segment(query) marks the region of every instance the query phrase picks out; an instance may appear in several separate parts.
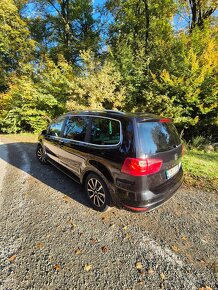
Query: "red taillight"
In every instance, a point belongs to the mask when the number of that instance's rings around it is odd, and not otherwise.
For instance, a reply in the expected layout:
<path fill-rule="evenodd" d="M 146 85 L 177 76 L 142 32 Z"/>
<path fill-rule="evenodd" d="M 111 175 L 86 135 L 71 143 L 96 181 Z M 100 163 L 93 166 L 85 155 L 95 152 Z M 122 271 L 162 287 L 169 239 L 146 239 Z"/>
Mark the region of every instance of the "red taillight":
<path fill-rule="evenodd" d="M 159 122 L 166 123 L 167 122 L 171 122 L 171 119 L 169 118 L 163 118 L 159 120 Z"/>
<path fill-rule="evenodd" d="M 162 165 L 163 161 L 161 159 L 145 158 L 147 159 L 139 158 L 126 158 L 124 162 L 122 167 L 121 172 L 124 173 L 135 176 L 142 176 L 146 175 L 153 174 L 159 171 Z"/>

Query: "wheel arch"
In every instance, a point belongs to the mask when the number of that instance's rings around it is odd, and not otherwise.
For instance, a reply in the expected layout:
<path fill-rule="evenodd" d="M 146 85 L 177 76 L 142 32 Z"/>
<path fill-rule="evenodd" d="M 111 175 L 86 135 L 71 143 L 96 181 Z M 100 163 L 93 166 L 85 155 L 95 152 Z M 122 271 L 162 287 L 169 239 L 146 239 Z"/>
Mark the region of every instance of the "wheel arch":
<path fill-rule="evenodd" d="M 88 162 L 92 165 L 83 173 L 81 179 L 81 183 L 84 183 L 89 173 L 95 173 L 99 175 L 100 177 L 104 179 L 104 181 L 108 181 L 112 183 L 114 182 L 113 178 L 110 172 L 105 165 L 98 161 L 92 160 Z"/>

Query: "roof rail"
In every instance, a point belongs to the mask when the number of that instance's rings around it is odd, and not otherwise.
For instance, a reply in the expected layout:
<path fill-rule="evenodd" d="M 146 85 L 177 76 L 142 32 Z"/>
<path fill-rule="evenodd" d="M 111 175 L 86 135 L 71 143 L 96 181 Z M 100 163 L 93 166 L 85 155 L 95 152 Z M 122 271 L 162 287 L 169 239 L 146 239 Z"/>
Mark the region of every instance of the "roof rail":
<path fill-rule="evenodd" d="M 120 114 L 125 114 L 125 113 L 120 111 L 114 110 L 110 110 L 106 109 L 103 111 L 108 112 Z"/>

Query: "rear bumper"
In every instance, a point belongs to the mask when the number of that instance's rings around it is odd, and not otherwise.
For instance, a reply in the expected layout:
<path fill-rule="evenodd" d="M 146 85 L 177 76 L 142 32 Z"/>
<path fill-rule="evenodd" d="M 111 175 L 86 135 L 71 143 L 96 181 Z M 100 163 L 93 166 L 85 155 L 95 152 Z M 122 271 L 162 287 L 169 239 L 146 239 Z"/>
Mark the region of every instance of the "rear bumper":
<path fill-rule="evenodd" d="M 121 203 L 126 209 L 137 212 L 150 211 L 158 207 L 170 199 L 176 192 L 181 186 L 183 182 L 183 174 L 182 170 L 181 170 L 178 175 L 174 177 L 174 181 L 169 185 L 167 183 L 163 185 L 160 187 L 148 190 L 146 190 L 140 193 L 122 192 L 122 195 L 118 193 L 120 197 L 121 196 L 120 201 Z"/>

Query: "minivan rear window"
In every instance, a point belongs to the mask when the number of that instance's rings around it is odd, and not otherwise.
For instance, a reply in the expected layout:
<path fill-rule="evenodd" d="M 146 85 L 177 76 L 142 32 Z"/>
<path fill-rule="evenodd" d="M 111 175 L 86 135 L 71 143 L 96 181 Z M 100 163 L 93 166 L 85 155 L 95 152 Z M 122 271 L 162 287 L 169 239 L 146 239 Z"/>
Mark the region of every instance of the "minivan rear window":
<path fill-rule="evenodd" d="M 138 128 L 140 145 L 143 152 L 143 153 L 148 154 L 153 154 L 170 150 L 174 148 L 180 144 L 180 139 L 176 129 L 174 125 L 170 122 L 152 122 L 148 121 L 150 122 L 143 122 L 137 123 Z"/>

